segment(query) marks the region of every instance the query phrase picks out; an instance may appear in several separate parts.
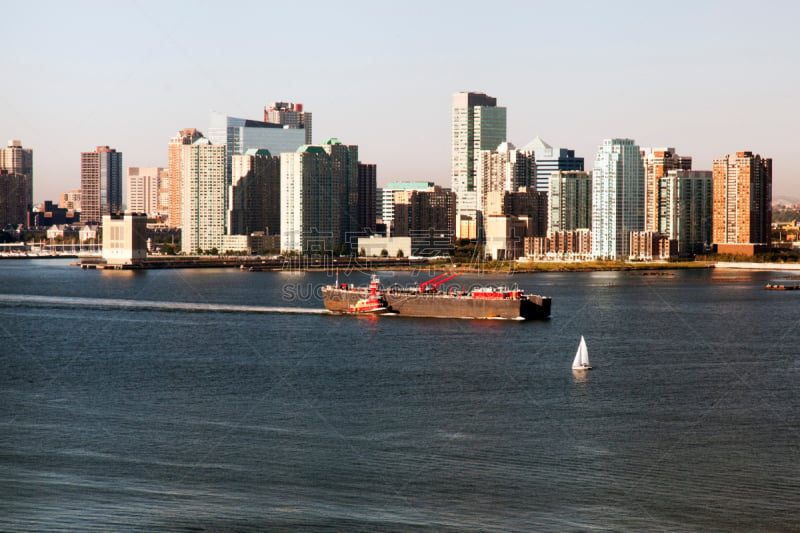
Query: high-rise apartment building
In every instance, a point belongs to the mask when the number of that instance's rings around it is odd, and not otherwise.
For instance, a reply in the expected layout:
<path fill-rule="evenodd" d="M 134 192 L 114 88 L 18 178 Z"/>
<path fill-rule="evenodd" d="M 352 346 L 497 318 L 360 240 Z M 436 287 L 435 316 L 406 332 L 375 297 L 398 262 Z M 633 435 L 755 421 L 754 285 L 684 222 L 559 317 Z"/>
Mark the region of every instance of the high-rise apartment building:
<path fill-rule="evenodd" d="M 681 156 L 676 154 L 675 148 L 642 148 L 642 156 L 645 173 L 645 231 L 657 232 L 659 224 L 659 180 L 671 170 L 691 170 L 693 158 Z"/>
<path fill-rule="evenodd" d="M 225 233 L 226 211 L 225 145 L 213 145 L 207 138 L 199 138 L 190 145 L 183 145 L 181 157 L 182 168 L 181 179 L 183 185 L 182 198 L 182 228 L 181 232 L 182 248 L 183 253 L 193 254 L 215 250 L 223 251 L 223 237 Z"/>
<path fill-rule="evenodd" d="M 301 146 L 307 144 L 305 128 L 299 125 L 295 127 L 277 123 L 231 117 L 214 112 L 211 116 L 208 137 L 214 145 L 220 144 L 226 146 L 226 175 L 229 185 L 231 180 L 231 166 L 232 156 L 236 154 L 243 154 L 250 149 L 265 149 L 277 156 L 285 152 L 294 152 Z"/>
<path fill-rule="evenodd" d="M 309 145 L 312 144 L 312 113 L 303 111 L 303 103 L 272 102 L 264 111 L 264 122 L 276 124 L 295 129 L 303 129 L 305 133 L 305 144 Z"/>
<path fill-rule="evenodd" d="M 81 222 L 89 224 L 101 224 L 103 214 L 120 214 L 122 207 L 122 153 L 106 146 L 98 146 L 94 152 L 81 152 Z"/>
<path fill-rule="evenodd" d="M 526 236 L 545 236 L 547 229 L 547 193 L 537 191 L 533 188 L 521 188 L 517 192 L 501 191 L 493 191 L 487 194 L 486 211 L 484 218 L 484 223 L 490 217 L 504 216 L 509 217 L 516 217 L 524 220 L 526 227 Z M 487 240 L 489 233 L 488 227 L 485 223 Z M 495 219 L 495 227 L 498 228 L 497 219 Z"/>
<path fill-rule="evenodd" d="M 28 222 L 28 214 L 32 211 L 31 192 L 31 182 L 30 177 L 26 174 L 9 172 L 8 170 L 0 169 L 0 228 L 4 228 L 8 225 L 16 226 L 21 224 L 25 226 Z"/>
<path fill-rule="evenodd" d="M 315 253 L 337 252 L 348 246 L 354 245 L 358 230 L 358 147 L 354 145 L 343 145 L 336 139 L 328 139 L 321 146 L 303 145 L 294 152 L 281 153 L 281 249 L 288 252 Z"/>
<path fill-rule="evenodd" d="M 376 218 L 377 169 L 376 164 L 358 163 L 358 231 L 360 236 L 368 236 L 374 234 L 376 230 Z"/>
<path fill-rule="evenodd" d="M 24 174 L 32 178 L 33 174 L 33 156 L 32 149 L 23 148 L 20 140 L 10 140 L 6 148 L 0 148 L 0 169 L 6 170 L 10 173 L 19 174 Z"/>
<path fill-rule="evenodd" d="M 592 227 L 592 177 L 590 173 L 582 171 L 563 171 L 559 170 L 551 173 L 549 177 L 548 200 L 548 235 L 554 232 L 582 229 L 588 229 Z"/>
<path fill-rule="evenodd" d="M 190 145 L 199 139 L 204 135 L 195 128 L 185 128 L 170 139 L 168 147 L 168 188 L 169 192 L 168 197 L 168 225 L 172 227 L 181 227 L 182 221 L 182 208 L 183 202 L 182 198 L 183 184 L 181 179 L 182 165 L 181 158 L 183 151 L 183 146 Z"/>
<path fill-rule="evenodd" d="M 701 253 L 712 243 L 712 204 L 713 198 L 712 171 L 667 170 L 666 175 L 659 179 L 659 223 L 656 231 L 677 242 L 677 254 L 684 256 Z"/>
<path fill-rule="evenodd" d="M 584 158 L 575 156 L 575 151 L 567 148 L 556 148 L 547 143 L 537 136 L 520 150 L 534 152 L 537 169 L 536 180 L 537 178 L 536 189 L 541 192 L 547 192 L 549 187 L 549 177 L 552 172 L 559 171 L 584 171 Z"/>
<path fill-rule="evenodd" d="M 127 204 L 127 211 L 133 213 L 144 214 L 149 217 L 154 217 L 161 214 L 166 206 L 162 206 L 161 197 L 162 184 L 166 179 L 167 171 L 160 167 L 129 167 L 127 174 L 128 199 Z"/>
<path fill-rule="evenodd" d="M 375 210 L 376 220 L 383 224 L 383 188 L 376 187 Z"/>
<path fill-rule="evenodd" d="M 477 223 L 476 167 L 480 150 L 493 150 L 506 140 L 506 108 L 497 106 L 497 99 L 483 93 L 469 92 L 461 92 L 453 95 L 452 104 L 451 143 L 451 165 L 452 189 L 457 198 L 457 230 L 461 236 L 461 220 L 468 221 L 475 227 Z"/>
<path fill-rule="evenodd" d="M 407 236 L 411 238 L 412 255 L 426 256 L 446 254 L 455 239 L 456 211 L 456 196 L 454 192 L 438 186 L 433 186 L 425 190 L 403 190 L 395 192 L 394 217 L 394 236 L 398 237 Z"/>
<path fill-rule="evenodd" d="M 630 139 L 605 139 L 599 149 L 592 174 L 592 190 L 593 200 L 592 233 L 593 255 L 596 258 L 620 259 L 629 256 L 630 232 L 644 231 L 644 170 L 639 147 Z"/>
<path fill-rule="evenodd" d="M 24 149 L 20 140 L 9 140 L 7 148 L 0 148 L 0 223 L 4 226 L 9 224 L 14 225 L 27 224 L 28 214 L 33 209 L 33 158 L 32 149 Z"/>
<path fill-rule="evenodd" d="M 485 234 L 484 219 L 486 212 L 487 193 L 499 191 L 516 192 L 523 188 L 527 190 L 535 188 L 536 182 L 536 165 L 533 152 L 518 150 L 512 143 L 504 142 L 495 149 L 479 151 L 475 183 L 477 206 L 477 222 L 476 226 L 478 230 L 477 239 L 482 242 Z"/>
<path fill-rule="evenodd" d="M 713 244 L 770 244 L 771 214 L 772 160 L 748 151 L 743 151 L 714 160 L 713 172 Z"/>
<path fill-rule="evenodd" d="M 232 235 L 247 235 L 257 232 L 263 232 L 267 235 L 280 235 L 280 157 L 271 155 L 269 151 L 264 149 L 250 149 L 243 155 L 234 155 L 232 159 L 232 183 L 229 194 L 229 210 L 228 233 Z"/>
<path fill-rule="evenodd" d="M 420 181 L 397 181 L 390 182 L 382 189 L 381 204 L 382 220 L 385 225 L 389 234 L 393 235 L 392 230 L 394 219 L 395 191 L 414 191 L 412 190 L 424 191 L 432 188 L 436 185 L 434 182 Z"/>

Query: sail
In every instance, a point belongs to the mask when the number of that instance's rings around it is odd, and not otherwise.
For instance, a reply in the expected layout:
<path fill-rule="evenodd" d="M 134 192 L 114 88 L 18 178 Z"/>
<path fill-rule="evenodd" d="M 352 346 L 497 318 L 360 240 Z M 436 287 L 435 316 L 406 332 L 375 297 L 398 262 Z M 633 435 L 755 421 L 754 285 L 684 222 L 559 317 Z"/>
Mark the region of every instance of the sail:
<path fill-rule="evenodd" d="M 581 340 L 572 365 L 572 368 L 577 369 L 585 368 L 589 366 L 588 351 L 584 338 L 581 335 Z"/>

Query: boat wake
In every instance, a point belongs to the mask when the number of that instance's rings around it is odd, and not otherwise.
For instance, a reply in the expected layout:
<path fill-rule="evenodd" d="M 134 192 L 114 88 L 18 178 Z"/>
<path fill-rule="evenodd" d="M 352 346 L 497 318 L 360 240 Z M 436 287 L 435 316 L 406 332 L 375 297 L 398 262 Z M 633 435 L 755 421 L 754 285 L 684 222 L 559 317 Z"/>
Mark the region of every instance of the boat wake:
<path fill-rule="evenodd" d="M 30 295 L 14 295 L 0 294 L 0 302 L 37 305 L 44 305 L 68 307 L 87 307 L 125 309 L 160 310 L 167 311 L 254 313 L 312 314 L 330 314 L 324 309 L 293 307 L 282 307 L 254 306 L 208 303 L 178 302 L 119 299 L 48 296 Z"/>

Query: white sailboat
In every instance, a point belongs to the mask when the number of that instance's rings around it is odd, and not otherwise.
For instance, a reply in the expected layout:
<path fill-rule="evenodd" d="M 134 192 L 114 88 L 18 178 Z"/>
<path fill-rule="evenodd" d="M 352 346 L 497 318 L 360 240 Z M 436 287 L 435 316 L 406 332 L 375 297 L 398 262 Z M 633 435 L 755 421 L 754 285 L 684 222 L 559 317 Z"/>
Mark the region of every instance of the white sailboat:
<path fill-rule="evenodd" d="M 575 359 L 573 360 L 572 369 L 575 370 L 591 370 L 592 368 L 589 363 L 588 350 L 583 336 L 581 336 L 580 344 L 576 353 Z"/>

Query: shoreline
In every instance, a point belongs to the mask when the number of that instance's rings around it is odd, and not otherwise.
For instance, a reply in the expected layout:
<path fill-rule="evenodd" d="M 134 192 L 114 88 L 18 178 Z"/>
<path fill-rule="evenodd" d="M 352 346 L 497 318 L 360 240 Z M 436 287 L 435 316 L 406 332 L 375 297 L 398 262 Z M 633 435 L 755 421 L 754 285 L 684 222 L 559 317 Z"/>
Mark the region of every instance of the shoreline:
<path fill-rule="evenodd" d="M 776 263 L 734 262 L 717 262 L 714 268 L 726 269 L 749 270 L 757 271 L 762 270 L 788 270 L 786 271 L 800 270 L 800 263 Z"/>
<path fill-rule="evenodd" d="M 219 258 L 199 257 L 171 257 L 167 258 L 150 258 L 144 262 L 126 265 L 105 264 L 100 258 L 85 258 L 71 265 L 86 269 L 111 270 L 136 270 L 202 268 L 235 268 L 249 272 L 272 271 L 323 271 L 344 270 L 378 271 L 382 270 L 415 271 L 425 270 L 431 272 L 454 271 L 489 274 L 494 273 L 582 272 L 605 271 L 654 271 L 715 268 L 715 263 L 697 261 L 671 262 L 635 262 L 599 261 L 577 262 L 465 262 L 438 260 L 431 261 L 424 259 L 366 258 L 305 258 L 271 259 L 232 257 Z"/>
<path fill-rule="evenodd" d="M 553 272 L 662 271 L 696 269 L 746 270 L 757 271 L 800 271 L 800 263 L 770 263 L 719 261 L 643 262 L 595 261 L 577 262 L 516 262 L 465 262 L 441 260 L 382 258 L 309 258 L 265 259 L 258 257 L 152 257 L 141 263 L 129 265 L 107 265 L 98 257 L 83 257 L 72 255 L 49 255 L 45 256 L 0 257 L 0 259 L 29 260 L 46 259 L 80 259 L 69 264 L 84 269 L 113 270 L 139 270 L 213 268 L 236 268 L 248 272 L 271 271 L 320 271 L 341 270 L 345 272 L 354 270 L 375 271 L 385 270 L 442 272 L 459 270 L 467 273 L 502 274 Z"/>

